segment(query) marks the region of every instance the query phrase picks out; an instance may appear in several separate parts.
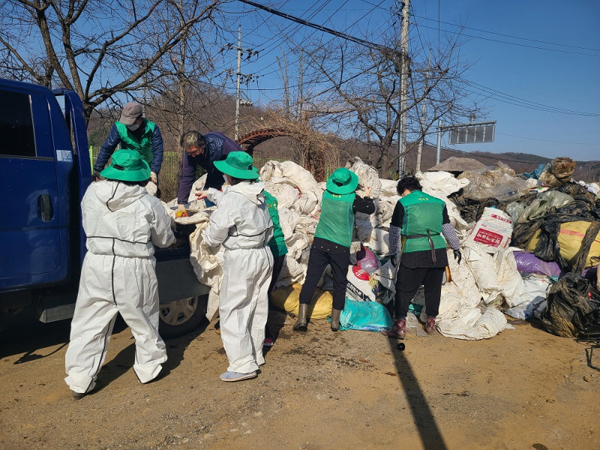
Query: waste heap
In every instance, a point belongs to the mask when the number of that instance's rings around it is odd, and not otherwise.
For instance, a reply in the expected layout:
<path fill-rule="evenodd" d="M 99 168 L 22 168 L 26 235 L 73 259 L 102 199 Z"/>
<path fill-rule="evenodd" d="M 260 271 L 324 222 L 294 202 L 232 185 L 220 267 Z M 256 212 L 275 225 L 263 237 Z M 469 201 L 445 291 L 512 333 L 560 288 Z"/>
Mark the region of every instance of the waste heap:
<path fill-rule="evenodd" d="M 589 289 L 590 283 L 580 273 L 597 265 L 600 259 L 600 201 L 597 196 L 600 186 L 575 183 L 570 179 L 575 166 L 566 158 L 559 158 L 536 172 L 519 176 L 502 162 L 495 169 L 477 168 L 464 171 L 456 177 L 457 172 L 437 171 L 417 174 L 425 192 L 445 201 L 452 224 L 460 240 L 465 263 L 457 265 L 452 257 L 448 257 L 451 279 L 442 286 L 442 299 L 437 324 L 438 331 L 445 336 L 472 340 L 490 338 L 509 326 L 502 311 L 519 318 L 540 317 L 548 330 L 561 335 L 574 335 L 591 321 L 598 308 L 591 300 L 564 310 L 565 299 L 551 303 L 550 299 L 569 289 Z M 346 167 L 359 176 L 358 195 L 372 197 L 376 205 L 376 213 L 372 215 L 357 214 L 348 278 L 347 299 L 388 305 L 394 294 L 394 268 L 388 256 L 388 231 L 395 204 L 400 198 L 396 191 L 396 181 L 379 178 L 377 171 L 356 157 L 346 162 Z M 268 161 L 259 172 L 268 192 L 278 199 L 280 220 L 289 252 L 276 287 L 280 288 L 278 306 L 292 313 L 297 309 L 297 296 L 305 277 L 310 247 L 318 221 L 321 199 L 326 183 L 318 183 L 308 171 L 293 162 Z M 205 209 L 203 201 L 196 201 L 194 193 L 204 187 L 205 176 L 195 183 L 190 196 L 190 217 L 176 218 L 173 209 L 176 200 L 165 206 L 177 223 L 196 223 L 196 231 L 190 236 L 192 264 L 199 281 L 211 287 L 207 317 L 212 321 L 218 313 L 218 298 L 222 275 L 223 251 L 209 248 L 202 243 L 202 232 L 208 225 L 211 209 Z M 342 328 L 379 330 L 391 321 L 385 308 L 375 310 L 362 308 L 364 320 L 356 322 L 356 310 L 346 327 L 342 316 Z M 331 296 L 317 294 L 322 310 L 312 318 L 326 317 L 331 309 Z M 419 292 L 411 305 L 411 311 L 425 317 L 423 292 Z M 331 290 L 331 277 L 326 271 L 320 284 L 324 291 Z M 577 326 L 571 326 L 574 316 L 581 317 Z M 541 179 L 551 184 L 543 187 Z"/>
<path fill-rule="evenodd" d="M 528 174 L 517 175 L 505 165 L 499 163 L 497 168 L 462 173 L 458 178 L 468 178 L 470 182 L 468 188 L 450 197 L 459 207 L 462 217 L 471 222 L 490 224 L 490 212 L 512 222 L 511 246 L 498 252 L 497 258 L 503 253 L 512 252 L 510 266 L 514 257 L 522 282 L 512 275 L 510 282 L 504 281 L 503 289 L 514 285 L 514 295 L 505 297 L 500 307 L 510 316 L 521 319 L 539 318 L 546 330 L 559 336 L 578 337 L 594 324 L 599 324 L 598 265 L 600 258 L 600 198 L 600 186 L 596 183 L 575 182 L 572 178 L 576 163 L 568 157 L 560 157 Z M 474 239 L 482 241 L 486 236 L 480 232 Z"/>

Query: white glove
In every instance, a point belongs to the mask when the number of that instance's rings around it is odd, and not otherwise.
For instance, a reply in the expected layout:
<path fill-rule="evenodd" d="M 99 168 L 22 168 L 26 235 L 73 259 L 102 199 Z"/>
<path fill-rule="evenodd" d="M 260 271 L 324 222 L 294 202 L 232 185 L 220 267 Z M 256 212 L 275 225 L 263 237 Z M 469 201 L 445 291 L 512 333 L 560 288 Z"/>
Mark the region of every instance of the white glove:
<path fill-rule="evenodd" d="M 158 187 L 157 186 L 154 182 L 150 181 L 146 184 L 146 186 L 145 187 L 149 194 L 156 197 L 158 191 Z"/>
<path fill-rule="evenodd" d="M 153 172 L 151 172 L 151 176 L 150 177 L 151 181 L 155 184 L 159 184 L 156 182 L 158 181 L 157 176 L 157 174 Z"/>

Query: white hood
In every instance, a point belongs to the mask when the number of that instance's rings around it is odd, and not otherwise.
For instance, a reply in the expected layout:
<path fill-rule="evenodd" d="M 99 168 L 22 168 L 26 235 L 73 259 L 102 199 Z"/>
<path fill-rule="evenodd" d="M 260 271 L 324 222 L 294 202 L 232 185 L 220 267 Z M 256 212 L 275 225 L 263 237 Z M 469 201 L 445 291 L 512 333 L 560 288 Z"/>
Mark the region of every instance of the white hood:
<path fill-rule="evenodd" d="M 98 200 L 105 205 L 111 211 L 116 211 L 124 208 L 130 205 L 148 193 L 142 186 L 130 186 L 120 182 L 103 180 L 94 184 L 94 193 Z"/>
<path fill-rule="evenodd" d="M 209 190 L 211 200 L 216 199 L 217 209 L 211 214 L 209 226 L 203 234 L 205 243 L 210 247 L 223 244 L 226 249 L 253 248 L 261 248 L 267 245 L 273 234 L 273 224 L 263 194 L 264 184 L 260 182 L 253 183 L 245 181 L 232 186 L 226 186 L 222 194 L 213 189 Z"/>
<path fill-rule="evenodd" d="M 224 189 L 224 193 L 237 193 L 242 195 L 248 199 L 248 200 L 257 205 L 265 204 L 264 196 L 262 193 L 265 187 L 264 183 L 260 182 L 251 182 L 245 181 L 232 186 L 226 186 L 226 189 Z"/>

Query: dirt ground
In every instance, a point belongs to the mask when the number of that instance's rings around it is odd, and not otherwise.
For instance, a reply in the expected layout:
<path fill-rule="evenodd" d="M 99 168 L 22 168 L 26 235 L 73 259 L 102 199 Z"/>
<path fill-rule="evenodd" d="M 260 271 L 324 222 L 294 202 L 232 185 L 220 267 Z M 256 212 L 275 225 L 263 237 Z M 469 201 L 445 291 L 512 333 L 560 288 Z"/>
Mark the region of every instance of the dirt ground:
<path fill-rule="evenodd" d="M 377 333 L 352 331 L 332 333 L 326 320 L 314 321 L 305 334 L 294 333 L 288 318 L 257 379 L 236 383 L 222 383 L 218 377 L 228 366 L 220 338 L 211 324 L 183 338 L 167 341 L 169 356 L 165 376 L 147 385 L 139 384 L 132 370 L 135 344 L 128 328 L 119 325 L 110 343 L 107 360 L 100 374 L 97 390 L 79 401 L 73 400 L 64 381 L 64 361 L 69 329 L 69 323 L 44 324 L 20 321 L 12 325 L 0 339 L 0 449 L 341 449 L 358 448 L 391 449 L 600 449 L 600 371 L 587 367 L 586 344 L 550 335 L 528 323 L 519 323 L 490 340 L 474 342 L 454 340 L 437 335 L 421 337 L 410 329 L 405 351 L 398 351 L 394 342 Z M 600 350 L 592 362 L 600 368 Z"/>

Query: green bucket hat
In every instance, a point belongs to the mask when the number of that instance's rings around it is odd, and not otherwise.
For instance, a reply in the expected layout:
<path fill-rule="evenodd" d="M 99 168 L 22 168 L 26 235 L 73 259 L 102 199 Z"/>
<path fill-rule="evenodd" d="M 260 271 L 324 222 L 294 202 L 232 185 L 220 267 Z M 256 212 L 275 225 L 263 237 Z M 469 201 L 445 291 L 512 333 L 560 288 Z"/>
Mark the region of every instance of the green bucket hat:
<path fill-rule="evenodd" d="M 112 180 L 136 182 L 144 181 L 150 179 L 151 175 L 151 171 L 147 162 L 141 158 L 140 154 L 134 150 L 119 150 L 113 153 L 110 166 L 105 169 L 100 173 L 104 178 Z"/>
<path fill-rule="evenodd" d="M 253 158 L 245 152 L 239 151 L 235 151 L 228 154 L 225 160 L 215 161 L 214 164 L 217 169 L 223 173 L 238 179 L 250 180 L 254 180 L 259 178 L 258 170 L 252 166 L 253 162 Z"/>
<path fill-rule="evenodd" d="M 349 194 L 355 191 L 358 185 L 358 176 L 353 172 L 346 168 L 339 168 L 333 172 L 327 181 L 326 185 L 326 189 L 332 193 L 340 195 Z"/>

